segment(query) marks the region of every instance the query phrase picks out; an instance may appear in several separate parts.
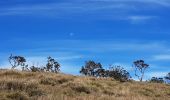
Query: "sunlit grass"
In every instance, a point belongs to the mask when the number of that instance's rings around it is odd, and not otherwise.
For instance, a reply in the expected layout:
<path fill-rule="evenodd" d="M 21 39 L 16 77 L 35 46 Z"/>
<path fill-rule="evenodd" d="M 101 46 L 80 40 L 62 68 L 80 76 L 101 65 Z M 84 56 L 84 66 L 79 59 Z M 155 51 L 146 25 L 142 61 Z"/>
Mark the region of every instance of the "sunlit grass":
<path fill-rule="evenodd" d="M 116 81 L 110 78 L 102 78 L 86 77 L 67 75 L 63 74 L 59 74 L 44 72 L 23 72 L 17 71 L 8 70 L 4 71 L 0 71 L 0 98 L 4 100 L 32 100 L 30 99 L 37 100 L 97 100 L 150 100 L 168 100 L 170 97 L 170 85 L 164 84 L 152 83 L 148 83 L 144 82 L 142 83 L 133 81 L 129 82 L 122 82 Z"/>

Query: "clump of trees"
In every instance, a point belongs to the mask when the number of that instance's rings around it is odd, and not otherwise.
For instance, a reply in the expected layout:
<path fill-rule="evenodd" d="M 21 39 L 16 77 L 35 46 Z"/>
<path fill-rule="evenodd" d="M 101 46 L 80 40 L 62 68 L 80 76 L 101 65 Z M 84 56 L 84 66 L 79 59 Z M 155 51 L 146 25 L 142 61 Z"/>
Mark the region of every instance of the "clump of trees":
<path fill-rule="evenodd" d="M 110 77 L 116 80 L 123 81 L 128 81 L 130 79 L 130 75 L 123 67 L 119 66 L 110 67 L 110 68 L 109 70 L 105 70 L 102 66 L 101 63 L 97 63 L 93 61 L 90 60 L 90 61 L 85 62 L 85 66 L 82 66 L 81 71 L 80 69 L 80 73 L 86 76 L 101 77 Z"/>
<path fill-rule="evenodd" d="M 42 67 L 37 67 L 33 65 L 34 66 L 29 67 L 29 66 L 24 63 L 26 63 L 26 59 L 24 57 L 20 56 L 14 56 L 11 54 L 9 58 L 9 63 L 11 64 L 12 68 L 10 69 L 15 69 L 17 67 L 22 67 L 23 72 L 24 71 L 27 70 L 25 71 L 39 72 L 46 71 L 47 72 L 51 72 L 58 73 L 60 71 L 60 67 L 61 67 L 59 63 L 54 59 L 52 57 L 48 57 L 47 59 L 47 63 L 46 66 Z"/>

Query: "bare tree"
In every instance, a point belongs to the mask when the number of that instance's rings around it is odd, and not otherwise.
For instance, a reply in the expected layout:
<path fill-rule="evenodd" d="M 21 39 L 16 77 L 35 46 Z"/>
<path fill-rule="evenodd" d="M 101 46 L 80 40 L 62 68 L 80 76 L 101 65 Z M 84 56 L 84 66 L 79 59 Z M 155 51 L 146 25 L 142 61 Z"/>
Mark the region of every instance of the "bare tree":
<path fill-rule="evenodd" d="M 136 75 L 141 82 L 143 81 L 144 74 L 146 70 L 149 66 L 148 64 L 145 64 L 144 60 L 138 60 L 134 62 L 134 66 L 133 66 L 135 69 L 135 77 Z M 138 74 L 138 72 L 139 72 L 139 73 Z"/>
<path fill-rule="evenodd" d="M 11 54 L 8 60 L 9 60 L 10 65 L 11 63 L 12 69 L 13 69 L 19 66 L 20 66 L 24 67 L 25 65 L 26 59 L 24 57 L 20 56 L 14 56 Z"/>

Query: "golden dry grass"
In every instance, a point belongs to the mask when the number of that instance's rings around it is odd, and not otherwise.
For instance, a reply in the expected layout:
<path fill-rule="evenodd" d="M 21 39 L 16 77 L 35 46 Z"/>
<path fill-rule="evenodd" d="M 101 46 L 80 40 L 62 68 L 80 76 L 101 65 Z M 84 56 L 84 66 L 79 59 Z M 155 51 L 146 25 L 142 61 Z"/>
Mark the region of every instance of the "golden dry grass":
<path fill-rule="evenodd" d="M 129 82 L 124 82 L 122 83 L 111 79 L 87 77 L 76 76 L 61 74 L 50 73 L 44 72 L 43 73 L 39 72 L 23 72 L 17 71 L 8 70 L 4 71 L 0 71 L 0 100 L 170 100 L 170 85 L 165 84 L 151 83 Z"/>

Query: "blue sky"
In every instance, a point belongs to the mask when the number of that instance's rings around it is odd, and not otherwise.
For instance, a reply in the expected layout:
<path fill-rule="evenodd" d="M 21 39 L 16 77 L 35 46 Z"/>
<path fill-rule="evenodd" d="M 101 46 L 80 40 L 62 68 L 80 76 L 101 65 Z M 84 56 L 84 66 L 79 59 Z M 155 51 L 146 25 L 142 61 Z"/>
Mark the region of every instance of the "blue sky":
<path fill-rule="evenodd" d="M 79 70 L 86 60 L 94 60 L 97 62 L 101 62 L 106 69 L 112 64 L 115 65 L 120 65 L 130 72 L 132 76 L 134 75 L 133 70 L 131 67 L 133 62 L 138 59 L 144 59 L 151 66 L 147 71 L 145 79 L 155 76 L 161 77 L 170 71 L 170 63 L 169 65 L 170 57 L 170 25 L 169 27 L 170 19 L 170 0 L 35 0 L 0 0 L 0 43 L 1 47 L 0 52 L 0 67 L 9 67 L 7 60 L 9 55 L 12 53 L 16 55 L 21 55 L 26 57 L 28 62 L 27 63 L 31 65 L 33 64 L 41 66 L 46 63 L 46 57 L 51 56 L 55 58 L 60 62 L 62 66 L 61 70 L 66 73 L 79 75 Z"/>

